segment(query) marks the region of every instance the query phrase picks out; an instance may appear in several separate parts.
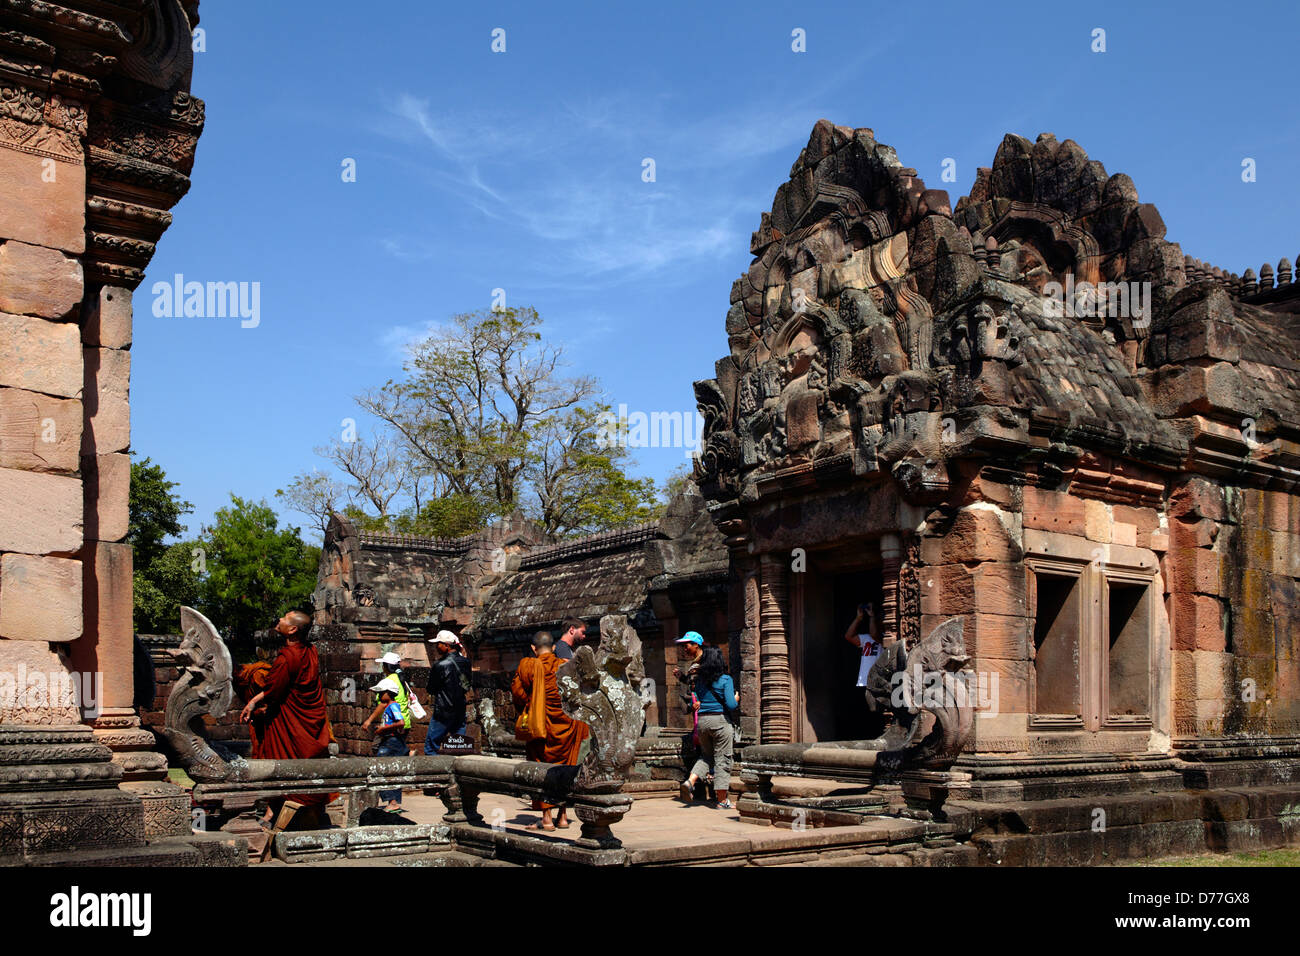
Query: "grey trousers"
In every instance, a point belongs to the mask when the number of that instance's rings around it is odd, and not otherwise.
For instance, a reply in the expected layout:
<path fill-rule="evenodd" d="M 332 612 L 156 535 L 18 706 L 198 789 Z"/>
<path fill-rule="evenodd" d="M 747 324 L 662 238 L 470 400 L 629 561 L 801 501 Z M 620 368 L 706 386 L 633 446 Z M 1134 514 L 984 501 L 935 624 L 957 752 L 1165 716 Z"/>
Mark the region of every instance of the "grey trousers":
<path fill-rule="evenodd" d="M 723 714 L 704 714 L 699 717 L 700 754 L 690 772 L 702 780 L 712 767 L 715 791 L 719 792 L 729 790 L 734 738 L 732 727 Z"/>

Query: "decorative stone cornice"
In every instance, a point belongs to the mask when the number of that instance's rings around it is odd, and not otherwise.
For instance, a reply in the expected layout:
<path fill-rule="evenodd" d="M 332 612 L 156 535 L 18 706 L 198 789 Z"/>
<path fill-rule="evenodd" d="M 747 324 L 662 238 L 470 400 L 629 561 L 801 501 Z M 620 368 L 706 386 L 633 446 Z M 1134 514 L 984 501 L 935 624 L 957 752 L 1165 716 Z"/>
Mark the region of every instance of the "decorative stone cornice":
<path fill-rule="evenodd" d="M 158 241 L 172 220 L 167 211 L 187 192 L 198 139 L 204 124 L 204 103 L 188 93 L 193 60 L 190 38 L 199 5 L 191 0 L 69 0 L 60 4 L 39 0 L 0 0 L 0 146 L 87 167 L 86 250 L 82 265 L 89 282 L 134 287 L 140 283 Z"/>

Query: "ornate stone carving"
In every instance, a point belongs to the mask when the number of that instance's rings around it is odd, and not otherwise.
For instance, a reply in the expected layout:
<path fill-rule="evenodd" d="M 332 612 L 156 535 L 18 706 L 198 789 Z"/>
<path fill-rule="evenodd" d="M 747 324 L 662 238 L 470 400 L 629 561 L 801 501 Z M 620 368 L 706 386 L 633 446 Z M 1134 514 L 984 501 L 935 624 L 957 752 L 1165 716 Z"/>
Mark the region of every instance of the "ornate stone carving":
<path fill-rule="evenodd" d="M 974 693 L 967 675 L 973 676 L 964 642 L 962 617 L 952 617 L 939 624 L 927 637 L 910 647 L 903 639 L 884 649 L 869 675 L 867 692 L 882 706 L 894 711 L 895 721 L 886 732 L 878 765 L 886 769 L 948 769 L 969 741 L 974 719 Z"/>
<path fill-rule="evenodd" d="M 579 648 L 572 659 L 558 669 L 557 678 L 562 704 L 566 714 L 587 724 L 592 734 L 591 749 L 580 769 L 574 784 L 575 790 L 594 792 L 618 790 L 625 781 L 632 766 L 644 718 L 642 700 L 632 675 L 638 672 L 644 675 L 640 638 L 623 615 L 607 615 L 601 618 L 599 651 L 584 646 Z"/>
<path fill-rule="evenodd" d="M 233 698 L 232 664 L 229 652 L 212 623 L 201 613 L 189 607 L 181 607 L 183 638 L 179 647 L 171 652 L 183 670 L 167 701 L 163 733 L 178 755 L 187 772 L 196 780 L 221 780 L 230 774 L 229 766 L 212 748 L 194 724 L 205 716 L 219 718 L 225 714 Z"/>

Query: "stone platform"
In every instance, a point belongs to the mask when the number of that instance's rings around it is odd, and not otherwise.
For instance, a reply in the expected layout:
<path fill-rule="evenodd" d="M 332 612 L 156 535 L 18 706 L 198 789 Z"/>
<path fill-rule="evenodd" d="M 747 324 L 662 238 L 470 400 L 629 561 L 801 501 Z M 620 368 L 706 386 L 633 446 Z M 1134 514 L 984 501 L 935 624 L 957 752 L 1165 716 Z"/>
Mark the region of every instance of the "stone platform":
<path fill-rule="evenodd" d="M 576 845 L 580 828 L 542 833 L 529 829 L 541 816 L 520 799 L 484 793 L 479 808 L 492 826 L 470 828 L 441 821 L 446 808 L 435 798 L 409 793 L 404 796 L 404 815 L 417 825 L 288 835 L 296 844 L 287 859 L 317 865 L 416 865 L 445 866 L 513 864 L 635 866 L 725 865 L 906 866 L 1060 865 L 1089 866 L 1132 863 L 1163 857 L 1300 845 L 1300 783 L 1238 790 L 1170 791 L 1006 803 L 951 801 L 947 823 L 884 816 L 861 815 L 854 824 L 797 829 L 788 821 L 760 827 L 741 819 L 737 811 L 722 811 L 703 804 L 687 805 L 661 797 L 640 797 L 618 828 L 622 846 L 595 860 Z M 775 778 L 776 792 L 797 804 L 801 799 L 854 800 L 854 787 L 837 789 L 828 782 Z"/>

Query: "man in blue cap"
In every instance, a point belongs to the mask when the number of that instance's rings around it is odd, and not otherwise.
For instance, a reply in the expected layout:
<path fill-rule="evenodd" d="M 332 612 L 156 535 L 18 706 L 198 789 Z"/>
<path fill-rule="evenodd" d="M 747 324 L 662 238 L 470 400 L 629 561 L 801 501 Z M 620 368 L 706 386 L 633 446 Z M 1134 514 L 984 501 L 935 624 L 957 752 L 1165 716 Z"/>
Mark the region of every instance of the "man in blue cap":
<path fill-rule="evenodd" d="M 673 667 L 673 673 L 679 682 L 679 693 L 683 708 L 693 721 L 695 712 L 692 690 L 693 678 L 703 654 L 703 638 L 697 631 L 688 631 L 675 642 L 679 648 L 679 654 L 685 656 L 684 666 L 680 665 Z"/>

